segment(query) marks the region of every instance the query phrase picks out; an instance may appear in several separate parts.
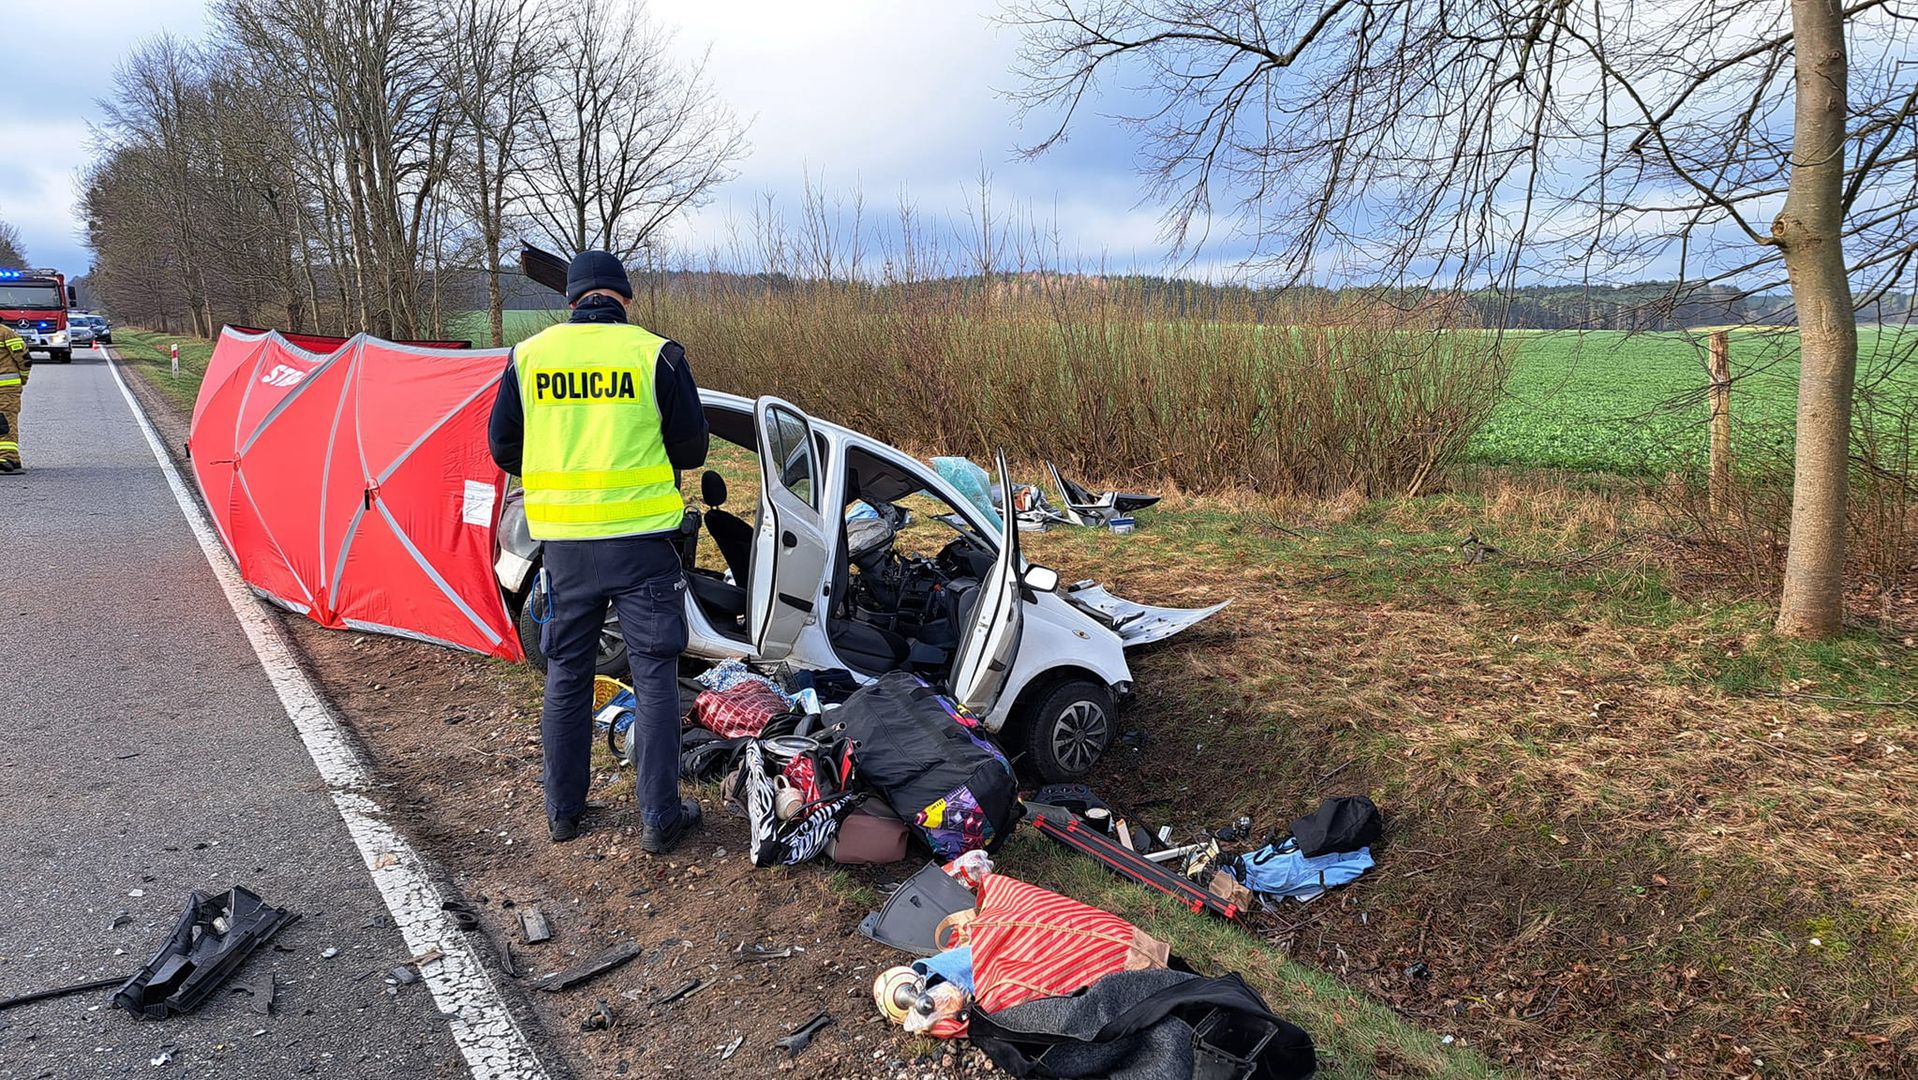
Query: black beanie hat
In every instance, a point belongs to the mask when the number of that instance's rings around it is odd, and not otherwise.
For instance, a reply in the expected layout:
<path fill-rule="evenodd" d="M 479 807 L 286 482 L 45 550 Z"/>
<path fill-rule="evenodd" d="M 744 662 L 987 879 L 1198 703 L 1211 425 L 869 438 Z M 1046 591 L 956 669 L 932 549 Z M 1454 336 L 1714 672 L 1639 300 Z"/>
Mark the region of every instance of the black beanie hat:
<path fill-rule="evenodd" d="M 577 303 L 584 294 L 596 289 L 610 289 L 631 300 L 634 294 L 627 272 L 617 256 L 603 250 L 588 250 L 578 254 L 568 263 L 566 293 L 569 303 Z"/>

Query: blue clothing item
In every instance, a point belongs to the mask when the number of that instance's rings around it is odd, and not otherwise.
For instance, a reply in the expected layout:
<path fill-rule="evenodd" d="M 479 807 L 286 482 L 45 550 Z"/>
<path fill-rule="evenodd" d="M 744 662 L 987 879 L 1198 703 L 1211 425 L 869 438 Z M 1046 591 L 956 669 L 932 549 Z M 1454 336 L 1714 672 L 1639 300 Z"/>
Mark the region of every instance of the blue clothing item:
<path fill-rule="evenodd" d="M 972 947 L 968 944 L 944 951 L 927 958 L 916 961 L 911 965 L 914 972 L 922 976 L 928 976 L 928 985 L 941 979 L 956 984 L 969 995 L 974 994 L 974 980 Z"/>
<path fill-rule="evenodd" d="M 696 682 L 707 689 L 717 693 L 724 693 L 743 683 L 754 682 L 764 685 L 778 695 L 785 704 L 790 706 L 796 703 L 796 698 L 773 680 L 750 670 L 741 660 L 730 658 L 722 661 L 695 678 Z"/>
<path fill-rule="evenodd" d="M 1238 857 L 1231 866 L 1235 877 L 1253 891 L 1267 895 L 1293 898 L 1302 902 L 1316 898 L 1328 889 L 1355 880 L 1375 864 L 1368 847 L 1353 852 L 1331 853 L 1315 857 L 1307 857 L 1297 850 L 1295 841 L 1289 837 L 1283 844 L 1264 848 Z"/>
<path fill-rule="evenodd" d="M 679 795 L 680 709 L 676 667 L 689 639 L 684 610 L 684 581 L 676 547 L 665 537 L 647 536 L 579 541 L 547 541 L 544 546 L 544 566 L 550 578 L 550 615 L 541 630 L 548 666 L 541 723 L 548 818 L 576 818 L 582 813 L 589 785 L 594 723 L 592 703 L 598 641 L 609 605 L 616 610 L 628 653 L 634 708 L 632 754 L 637 772 L 636 793 L 645 824 L 660 827 L 673 825 L 681 812 Z"/>

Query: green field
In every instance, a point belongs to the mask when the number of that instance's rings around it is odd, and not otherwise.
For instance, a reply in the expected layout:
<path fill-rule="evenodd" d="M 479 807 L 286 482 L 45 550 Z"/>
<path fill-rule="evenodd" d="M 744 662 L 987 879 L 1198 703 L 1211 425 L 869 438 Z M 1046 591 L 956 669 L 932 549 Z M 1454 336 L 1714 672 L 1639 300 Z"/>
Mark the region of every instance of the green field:
<path fill-rule="evenodd" d="M 1703 333 L 1550 332 L 1517 330 L 1510 335 L 1516 349 L 1506 397 L 1471 443 L 1470 458 L 1477 463 L 1657 475 L 1699 461 L 1707 443 Z M 1798 369 L 1795 333 L 1751 330 L 1731 333 L 1735 449 L 1745 455 L 1790 443 Z M 1918 334 L 1861 329 L 1860 385 L 1876 385 L 1878 414 L 1918 414 L 1918 362 L 1899 362 L 1918 347 Z M 558 311 L 518 310 L 505 312 L 506 337 L 514 342 L 561 318 Z M 485 316 L 475 312 L 458 331 L 483 341 Z"/>
<path fill-rule="evenodd" d="M 1703 334 L 1596 332 L 1517 333 L 1517 349 L 1506 398 L 1473 441 L 1471 458 L 1485 464 L 1540 466 L 1633 474 L 1660 473 L 1696 460 L 1707 444 Z M 1732 333 L 1734 451 L 1749 453 L 1790 439 L 1798 370 L 1796 334 L 1746 330 Z M 1899 363 L 1918 343 L 1918 336 L 1862 329 L 1859 384 L 1878 386 L 1874 408 L 1879 416 L 1918 409 L 1918 363 Z"/>

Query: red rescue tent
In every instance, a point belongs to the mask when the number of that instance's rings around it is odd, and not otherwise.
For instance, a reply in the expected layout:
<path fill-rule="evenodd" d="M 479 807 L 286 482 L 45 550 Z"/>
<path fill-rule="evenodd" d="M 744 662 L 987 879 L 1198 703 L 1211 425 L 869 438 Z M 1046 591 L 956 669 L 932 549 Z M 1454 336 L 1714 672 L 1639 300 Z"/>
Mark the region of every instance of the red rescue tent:
<path fill-rule="evenodd" d="M 432 348 L 359 336 L 346 340 L 226 329 L 215 346 L 193 413 L 188 448 L 196 481 L 242 577 L 263 597 L 328 626 L 396 634 L 514 660 L 523 658 L 511 617 L 493 573 L 498 512 L 506 481 L 487 451 L 486 425 L 508 351 Z"/>

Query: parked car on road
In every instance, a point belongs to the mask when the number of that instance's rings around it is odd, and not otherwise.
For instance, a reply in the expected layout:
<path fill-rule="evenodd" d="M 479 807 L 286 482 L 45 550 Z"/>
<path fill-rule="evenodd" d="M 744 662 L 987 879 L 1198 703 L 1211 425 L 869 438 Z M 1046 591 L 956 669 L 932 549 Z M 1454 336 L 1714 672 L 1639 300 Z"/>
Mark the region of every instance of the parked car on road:
<path fill-rule="evenodd" d="M 1116 730 L 1118 702 L 1132 691 L 1126 649 L 1169 637 L 1223 608 L 1175 609 L 1132 604 L 1087 581 L 1062 588 L 1057 572 L 1022 559 L 1017 528 L 1003 526 L 918 459 L 864 434 L 808 416 L 787 401 L 701 391 L 718 458 L 728 455 L 725 443 L 757 455 L 757 519 L 751 523 L 731 511 L 724 478 L 709 469 L 700 485 L 704 512 L 689 510 L 681 529 L 690 656 L 716 661 L 729 658 L 814 669 L 845 668 L 864 681 L 894 670 L 912 670 L 944 683 L 1036 776 L 1055 781 L 1084 775 L 1107 748 Z M 503 503 L 496 577 L 518 616 L 522 644 L 534 663 L 544 666 L 539 637 L 545 602 L 539 573 L 540 545 L 528 533 L 518 490 Z M 625 647 L 610 612 L 599 655 L 600 672 L 617 676 L 626 669 Z M 997 463 L 1001 490 L 1012 491 L 1003 457 Z M 715 549 L 723 566 L 701 565 L 701 552 Z"/>
<path fill-rule="evenodd" d="M 69 331 L 76 331 L 84 327 L 88 334 L 87 343 L 112 344 L 112 337 L 110 324 L 104 316 L 92 313 L 69 313 Z M 81 344 L 80 339 L 74 338 L 75 348 Z"/>

